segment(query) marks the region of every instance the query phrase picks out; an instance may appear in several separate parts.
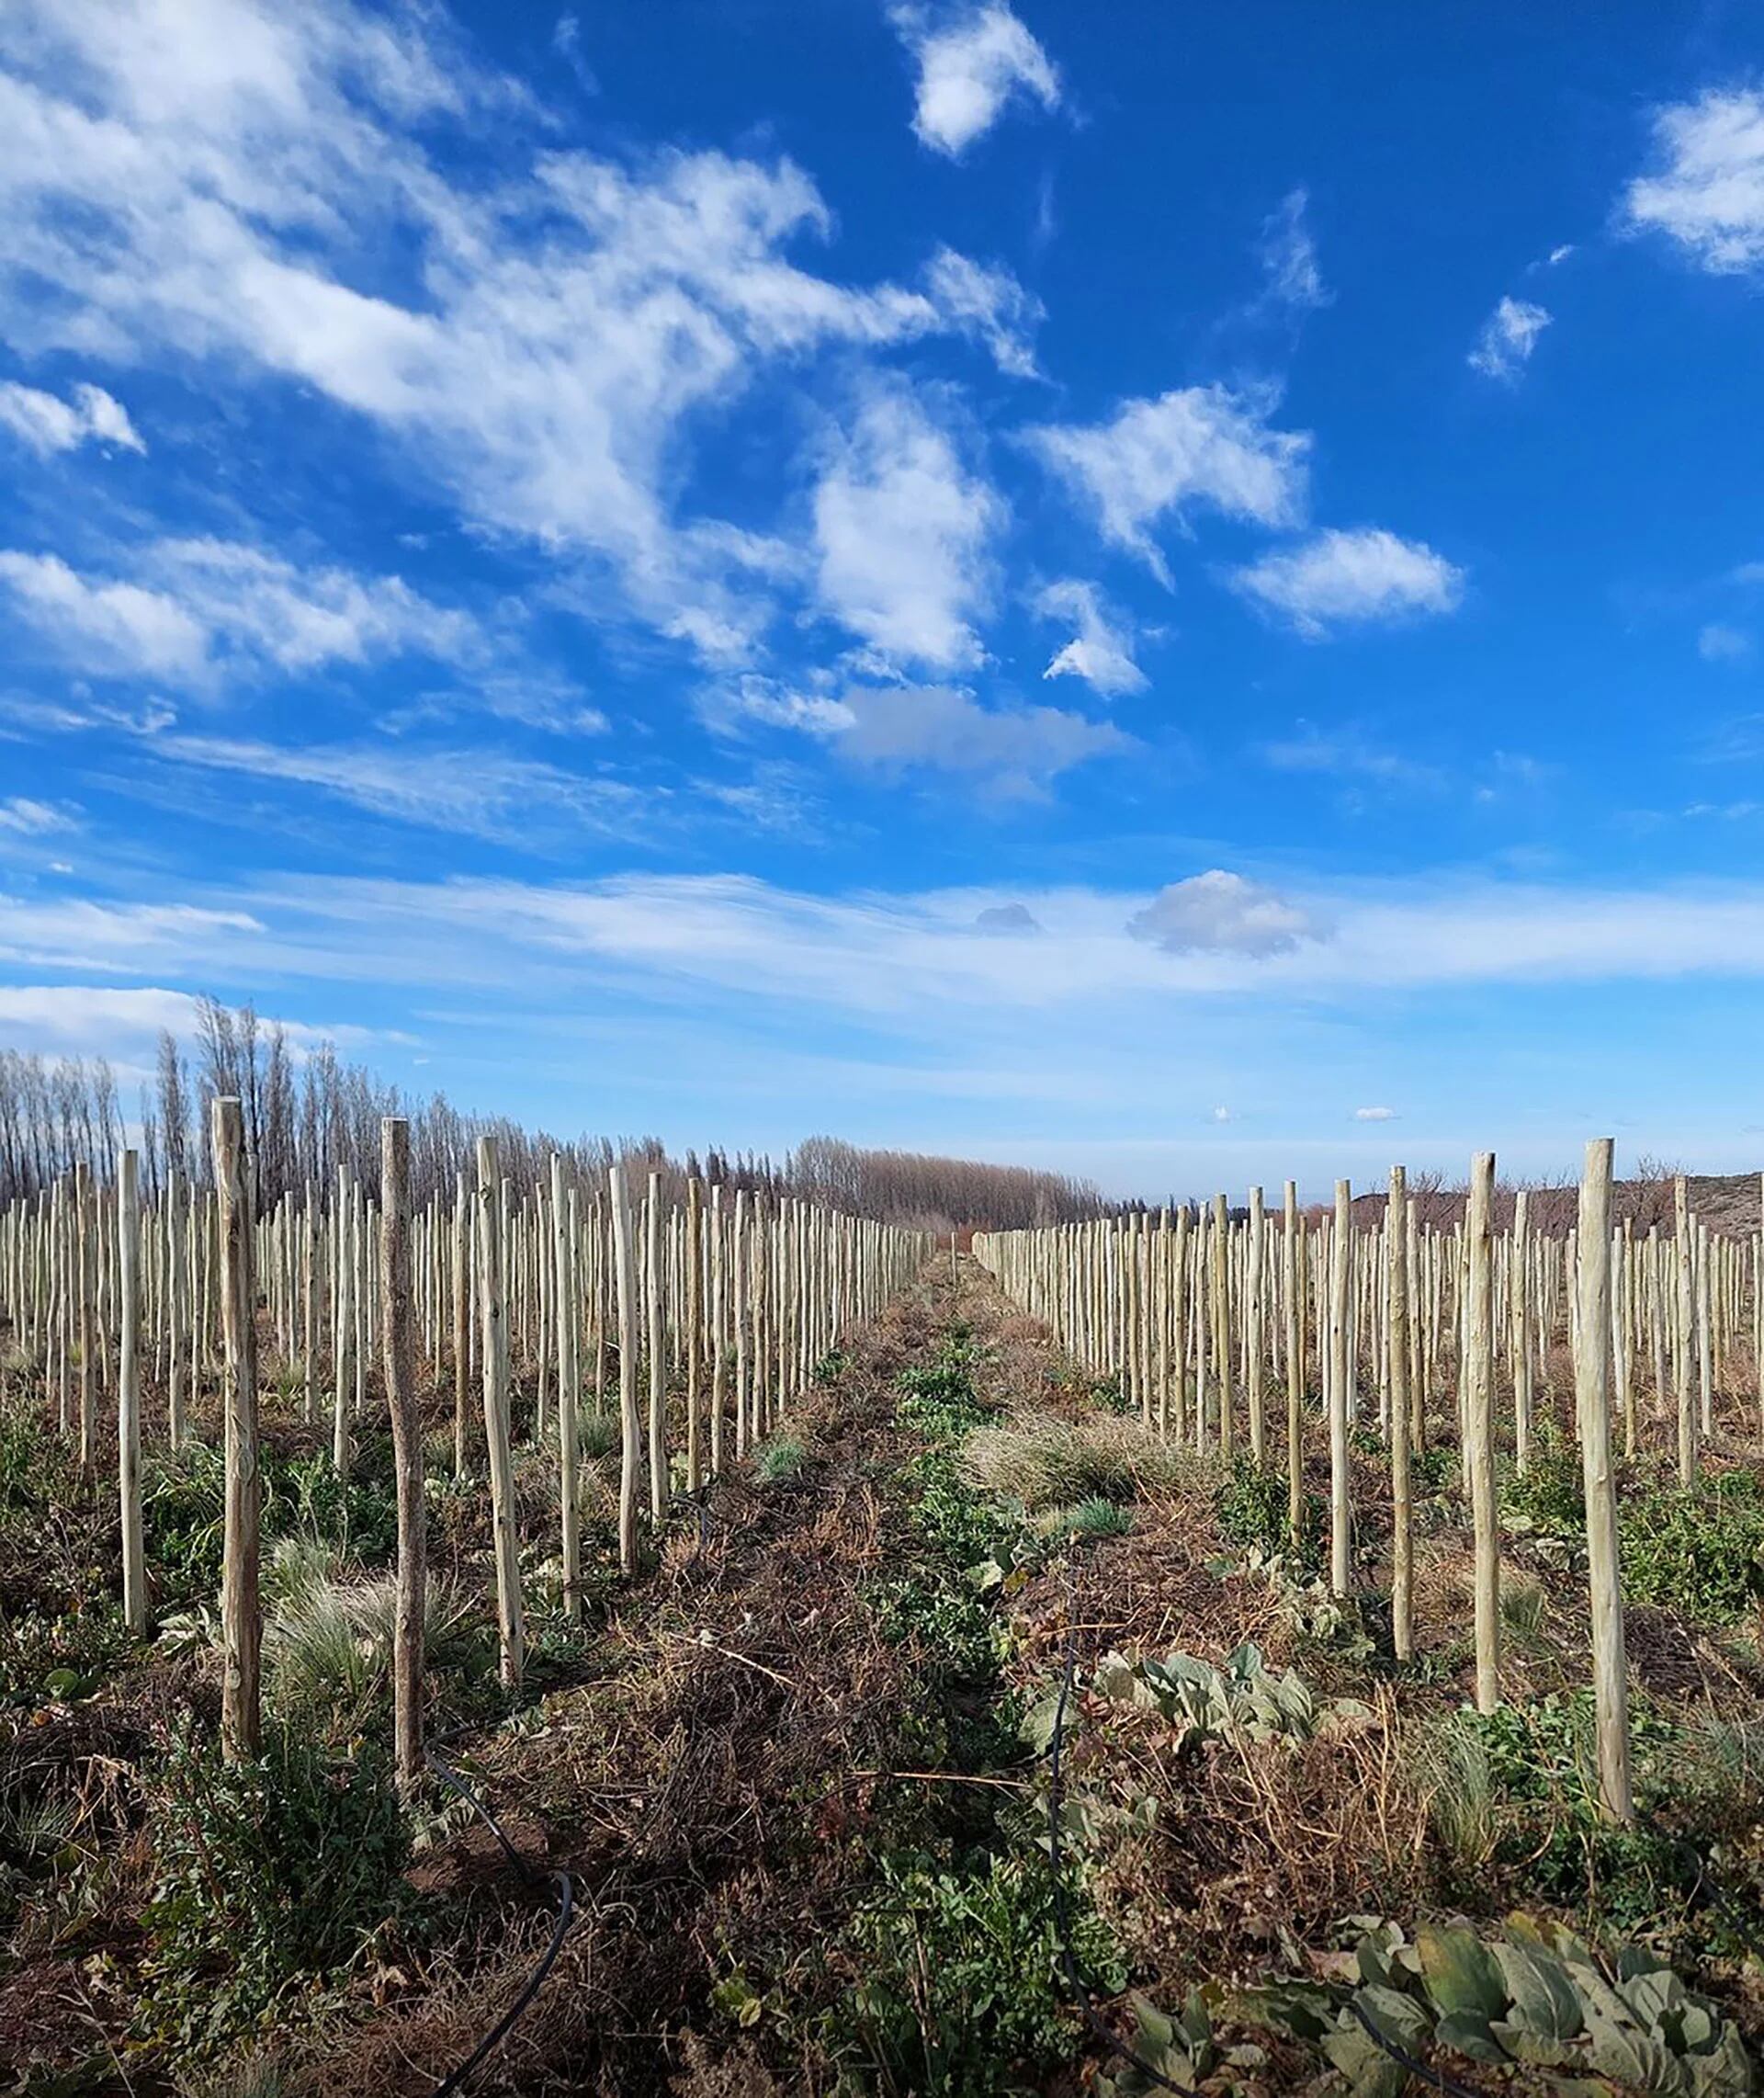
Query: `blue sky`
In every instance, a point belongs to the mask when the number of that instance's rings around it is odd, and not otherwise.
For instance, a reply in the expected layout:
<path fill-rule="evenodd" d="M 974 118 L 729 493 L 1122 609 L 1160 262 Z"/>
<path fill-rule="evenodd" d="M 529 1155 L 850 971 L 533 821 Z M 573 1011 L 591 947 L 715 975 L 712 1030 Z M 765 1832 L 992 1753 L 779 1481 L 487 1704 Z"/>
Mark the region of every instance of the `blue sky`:
<path fill-rule="evenodd" d="M 1764 1144 L 1754 1067 L 1764 994 L 1764 32 L 1736 8 L 1422 10 L 723 0 L 447 11 L 243 0 L 14 0 L 0 35 L 0 1041 L 52 1053 L 108 1052 L 130 1079 L 198 992 L 244 1000 L 413 1086 L 556 1125 L 777 1148 L 812 1132 L 1063 1165 L 1143 1194 L 1463 1162 L 1487 1145 L 1517 1172 L 1570 1166 L 1588 1133 L 1707 1167 L 1754 1164 Z"/>

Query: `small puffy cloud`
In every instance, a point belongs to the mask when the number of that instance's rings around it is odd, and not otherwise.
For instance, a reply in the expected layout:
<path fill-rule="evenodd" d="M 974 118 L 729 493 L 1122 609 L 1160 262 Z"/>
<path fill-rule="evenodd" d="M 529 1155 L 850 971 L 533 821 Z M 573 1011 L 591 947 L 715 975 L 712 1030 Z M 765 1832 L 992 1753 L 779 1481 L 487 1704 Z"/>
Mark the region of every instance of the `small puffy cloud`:
<path fill-rule="evenodd" d="M 1743 659 L 1751 652 L 1751 638 L 1743 631 L 1722 622 L 1713 622 L 1703 626 L 1698 634 L 1698 653 L 1706 662 L 1729 662 Z"/>
<path fill-rule="evenodd" d="M 1112 726 L 1053 708 L 987 709 L 966 690 L 946 686 L 865 688 L 845 693 L 842 703 L 852 718 L 835 747 L 852 761 L 883 770 L 920 768 L 978 775 L 1003 796 L 1039 796 L 1059 774 L 1092 758 L 1123 753 L 1135 747 L 1132 740 Z"/>
<path fill-rule="evenodd" d="M 89 441 L 145 454 L 146 447 L 122 405 L 102 389 L 87 383 L 74 386 L 71 402 L 16 381 L 0 382 L 0 428 L 6 428 L 41 457 L 72 450 Z"/>
<path fill-rule="evenodd" d="M 1232 517 L 1269 527 L 1295 525 L 1303 516 L 1309 436 L 1270 428 L 1275 396 L 1267 391 L 1238 392 L 1218 385 L 1174 390 L 1158 398 L 1128 400 L 1107 423 L 1089 425 L 1044 425 L 1027 432 L 1027 441 L 1039 457 L 1096 516 L 1104 538 L 1137 554 L 1166 584 L 1170 580 L 1163 555 L 1150 536 L 1150 527 L 1168 516 L 1182 523 L 1189 509 L 1204 505 Z"/>
<path fill-rule="evenodd" d="M 1302 312 L 1328 305 L 1333 297 L 1322 281 L 1315 243 L 1306 223 L 1308 192 L 1301 186 L 1289 192 L 1276 211 L 1264 221 L 1259 253 L 1266 280 L 1265 301 Z"/>
<path fill-rule="evenodd" d="M 1231 579 L 1238 589 L 1265 608 L 1286 616 L 1308 638 L 1318 639 L 1338 624 L 1394 621 L 1409 616 L 1450 613 L 1462 601 L 1464 572 L 1422 543 L 1407 541 L 1382 528 L 1366 528 L 1323 531 L 1293 552 L 1272 554 L 1236 572 Z"/>
<path fill-rule="evenodd" d="M 1232 1110 L 1227 1106 L 1222 1105 L 1214 1106 L 1211 1111 L 1210 1119 L 1216 1124 L 1229 1123 L 1233 1118 Z"/>
<path fill-rule="evenodd" d="M 967 470 L 953 440 L 905 387 L 878 387 L 868 395 L 848 434 L 837 440 L 815 492 L 813 505 L 818 594 L 824 609 L 885 660 L 940 672 L 979 663 L 983 652 L 969 620 L 988 595 L 990 580 L 989 544 L 1003 506 L 986 482 Z"/>
<path fill-rule="evenodd" d="M 1551 323 L 1552 315 L 1541 305 L 1503 296 L 1484 325 L 1466 360 L 1472 368 L 1486 377 L 1510 382 L 1516 380 L 1522 367 L 1528 362 L 1544 329 Z"/>
<path fill-rule="evenodd" d="M 1059 75 L 1044 49 L 1002 0 L 993 1 L 936 20 L 919 6 L 899 6 L 891 10 L 890 19 L 919 66 L 913 130 L 924 144 L 955 158 L 991 128 L 1012 101 L 1033 101 L 1050 111 L 1059 107 Z"/>
<path fill-rule="evenodd" d="M 1653 118 L 1658 169 L 1632 182 L 1623 198 L 1623 218 L 1631 230 L 1661 232 L 1676 241 L 1706 270 L 1716 273 L 1746 272 L 1764 262 L 1764 94 L 1751 89 L 1708 90 L 1693 100 L 1662 108 Z"/>
<path fill-rule="evenodd" d="M 975 919 L 976 928 L 989 933 L 1010 936 L 1032 936 L 1040 934 L 1044 929 L 1027 907 L 1019 902 L 983 909 Z"/>
<path fill-rule="evenodd" d="M 1069 621 L 1076 629 L 1073 637 L 1054 655 L 1043 674 L 1045 680 L 1070 675 L 1081 678 L 1100 693 L 1110 697 L 1144 689 L 1149 682 L 1132 657 L 1134 636 L 1130 624 L 1114 615 L 1094 584 L 1070 578 L 1049 583 L 1036 596 L 1034 608 L 1044 618 Z"/>
<path fill-rule="evenodd" d="M 1367 1123 L 1380 1123 L 1397 1119 L 1396 1110 L 1387 1106 L 1370 1106 L 1354 1108 L 1353 1117 L 1356 1121 Z"/>
<path fill-rule="evenodd" d="M 1272 889 L 1227 870 L 1212 869 L 1163 888 L 1148 905 L 1127 920 L 1129 934 L 1174 954 L 1214 953 L 1260 958 L 1293 951 L 1302 940 L 1320 938 L 1322 929 L 1307 910 Z"/>

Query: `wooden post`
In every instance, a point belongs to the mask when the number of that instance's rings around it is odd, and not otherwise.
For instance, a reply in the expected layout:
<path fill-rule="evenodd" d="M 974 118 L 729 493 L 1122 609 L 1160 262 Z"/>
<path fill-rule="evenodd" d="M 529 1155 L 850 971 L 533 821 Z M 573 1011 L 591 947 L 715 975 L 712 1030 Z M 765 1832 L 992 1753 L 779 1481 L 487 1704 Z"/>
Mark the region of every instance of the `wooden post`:
<path fill-rule="evenodd" d="M 579 1489 L 579 1308 L 574 1259 L 574 1191 L 565 1187 L 563 1160 L 554 1151 L 550 1161 L 551 1219 L 554 1234 L 555 1319 L 558 1350 L 558 1431 L 560 1459 L 560 1535 L 564 1614 L 571 1621 L 579 1621 L 582 1610 L 582 1582 Z"/>
<path fill-rule="evenodd" d="M 642 1457 L 638 1369 L 639 1325 L 635 1251 L 628 1188 L 623 1166 L 615 1164 L 609 1171 L 609 1197 L 613 1230 L 618 1328 L 619 1381 L 622 1441 L 619 1512 L 620 1570 L 628 1577 L 636 1572 L 639 1501 L 639 1477 Z"/>
<path fill-rule="evenodd" d="M 471 1253 L 471 1210 L 464 1171 L 456 1174 L 453 1240 L 452 1294 L 454 1398 L 454 1461 L 456 1476 L 462 1476 L 466 1470 L 471 1324 L 469 1314 Z"/>
<path fill-rule="evenodd" d="M 254 1760 L 261 1751 L 261 1661 L 260 1540 L 261 1514 L 251 1208 L 240 1100 L 221 1095 L 211 1102 L 211 1134 L 214 1177 L 219 1208 L 221 1315 L 224 1344 L 223 1385 L 225 1482 L 222 1582 L 220 1603 L 223 1667 L 221 1733 L 223 1753 L 230 1763 Z"/>
<path fill-rule="evenodd" d="M 1611 1235 L 1610 1221 L 1612 1140 L 1606 1137 L 1588 1142 L 1578 1212 L 1577 1316 L 1575 1344 L 1575 1370 L 1584 1480 L 1597 1738 L 1602 1810 L 1610 1820 L 1629 1823 L 1634 1813 L 1630 1768 L 1625 1646 L 1619 1552 L 1616 1491 L 1611 1456 Z"/>
<path fill-rule="evenodd" d="M 665 1418 L 666 1361 L 662 1261 L 661 1184 L 659 1172 L 650 1173 L 646 1210 L 646 1245 L 645 1276 L 648 1318 L 649 1387 L 648 1438 L 651 1522 L 658 1532 L 665 1525 L 668 1510 L 668 1474 Z"/>
<path fill-rule="evenodd" d="M 1698 1419 L 1693 1397 L 1690 1359 L 1695 1319 L 1693 1286 L 1693 1267 L 1686 1177 L 1679 1174 L 1674 1182 L 1675 1232 L 1673 1244 L 1676 1279 L 1675 1304 L 1674 1365 L 1678 1404 L 1678 1447 L 1680 1487 L 1688 1489 L 1694 1483 L 1699 1467 Z"/>
<path fill-rule="evenodd" d="M 1336 1182 L 1329 1292 L 1329 1413 L 1331 1490 L 1331 1591 L 1338 1598 L 1348 1594 L 1351 1583 L 1351 1508 L 1348 1435 L 1348 1395 L 1350 1378 L 1350 1337 L 1352 1237 L 1351 1185 L 1346 1179 Z"/>
<path fill-rule="evenodd" d="M 402 1117 L 382 1118 L 380 1233 L 383 1372 L 393 1435 L 398 1518 L 398 1554 L 393 1654 L 395 1765 L 399 1786 L 407 1796 L 416 1785 L 423 1764 L 426 1541 L 421 1412 L 416 1390 L 412 1299 L 410 1127 Z"/>
<path fill-rule="evenodd" d="M 1476 1704 L 1485 1714 L 1498 1708 L 1500 1641 L 1498 1541 L 1494 1441 L 1492 1248 L 1491 1221 L 1495 1162 L 1492 1152 L 1475 1157 L 1466 1220 L 1466 1278 L 1464 1317 L 1464 1454 L 1471 1494 L 1475 1551 L 1475 1615 Z"/>
<path fill-rule="evenodd" d="M 89 1487 L 95 1480 L 96 1392 L 96 1360 L 95 1304 L 96 1248 L 90 1168 L 82 1161 L 74 1168 L 74 1219 L 79 1359 L 79 1464 L 82 1481 Z"/>
<path fill-rule="evenodd" d="M 140 1264 L 141 1221 L 139 1196 L 139 1160 L 137 1151 L 126 1149 L 119 1159 L 117 1213 L 119 1292 L 119 1409 L 118 1423 L 124 1617 L 130 1632 L 139 1639 L 149 1630 L 141 1481 Z"/>
<path fill-rule="evenodd" d="M 1283 1192 L 1284 1237 L 1283 1242 L 1287 1423 L 1288 1525 L 1294 1552 L 1297 1551 L 1301 1538 L 1304 1507 L 1303 1371 L 1304 1302 L 1302 1298 L 1300 1230 L 1295 1181 L 1286 1180 Z"/>
<path fill-rule="evenodd" d="M 1252 1459 L 1259 1469 L 1265 1462 L 1265 1435 L 1263 1364 L 1264 1344 L 1262 1307 L 1264 1226 L 1263 1191 L 1259 1185 L 1250 1190 L 1245 1288 L 1244 1329 L 1250 1433 Z"/>
<path fill-rule="evenodd" d="M 502 1188 L 494 1139 L 484 1135 L 477 1143 L 480 1302 L 485 1427 L 491 1481 L 497 1583 L 501 1678 L 507 1688 L 518 1689 L 524 1669 L 525 1625 L 513 1492 L 509 1385 L 509 1355 L 501 1205 Z"/>
<path fill-rule="evenodd" d="M 1392 1566 L 1392 1620 L 1394 1650 L 1398 1661 L 1408 1661 L 1413 1653 L 1412 1597 L 1412 1504 L 1409 1399 L 1409 1324 L 1406 1175 L 1404 1167 L 1395 1165 L 1390 1172 L 1385 1235 L 1390 1451 L 1393 1504 Z"/>

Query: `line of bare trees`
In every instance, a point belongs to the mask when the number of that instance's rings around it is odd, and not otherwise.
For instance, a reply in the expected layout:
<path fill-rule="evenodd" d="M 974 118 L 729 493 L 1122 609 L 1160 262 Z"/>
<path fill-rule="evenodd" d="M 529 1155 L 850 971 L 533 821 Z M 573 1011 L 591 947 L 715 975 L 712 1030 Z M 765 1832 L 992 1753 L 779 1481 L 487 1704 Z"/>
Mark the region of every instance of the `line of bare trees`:
<path fill-rule="evenodd" d="M 676 1162 L 657 1137 L 561 1139 L 503 1117 L 465 1114 L 440 1094 L 415 1102 L 325 1044 L 302 1052 L 278 1023 L 205 999 L 187 1053 L 170 1032 L 160 1036 L 154 1080 L 141 1087 L 136 1134 L 144 1193 L 155 1198 L 173 1178 L 207 1184 L 210 1147 L 201 1140 L 214 1097 L 239 1099 L 254 1207 L 260 1214 L 288 1196 L 333 1186 L 340 1165 L 366 1184 L 378 1174 L 383 1117 L 409 1119 L 413 1196 L 419 1204 L 453 1187 L 457 1172 L 469 1172 L 479 1137 L 492 1136 L 504 1170 L 520 1185 L 537 1182 L 558 1152 L 583 1180 L 599 1184 L 616 1162 L 640 1185 L 659 1173 L 665 1200 L 683 1202 L 689 1177 L 767 1196 L 789 1195 L 907 1228 L 943 1230 L 972 1222 L 1004 1230 L 1095 1217 L 1104 1206 L 1091 1184 L 1051 1173 L 903 1152 L 865 1150 L 828 1137 L 811 1138 L 778 1162 L 760 1152 L 690 1151 Z M 124 1117 L 113 1072 L 105 1059 L 47 1060 L 0 1049 L 0 1203 L 40 1191 L 79 1164 L 107 1184 L 125 1143 Z"/>

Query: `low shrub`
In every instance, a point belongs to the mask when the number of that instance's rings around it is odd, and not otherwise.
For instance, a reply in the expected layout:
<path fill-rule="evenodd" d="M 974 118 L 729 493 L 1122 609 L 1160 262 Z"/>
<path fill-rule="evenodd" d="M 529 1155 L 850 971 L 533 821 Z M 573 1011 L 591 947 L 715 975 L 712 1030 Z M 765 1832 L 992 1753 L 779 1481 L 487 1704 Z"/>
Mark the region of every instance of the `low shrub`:
<path fill-rule="evenodd" d="M 409 1834 L 391 1784 L 387 1753 L 376 1740 L 364 1740 L 345 1757 L 290 1728 L 273 1730 L 259 1762 L 229 1765 L 214 1747 L 183 1737 L 175 1741 L 158 1777 L 147 1823 L 155 1868 L 154 1893 L 142 1916 L 148 1940 L 138 2013 L 144 2036 L 198 2051 L 216 2046 L 261 2018 L 288 1987 L 335 1978 L 410 1901 L 401 1875 L 409 1855 Z"/>
<path fill-rule="evenodd" d="M 1284 1473 L 1257 1465 L 1249 1457 L 1238 1457 L 1214 1493 L 1215 1514 L 1221 1535 L 1234 1546 L 1295 1560 L 1301 1569 L 1313 1570 L 1318 1562 L 1323 1531 L 1323 1503 L 1317 1495 L 1307 1492 L 1302 1497 L 1300 1533 L 1295 1541 L 1291 1535 L 1288 1483 Z"/>
<path fill-rule="evenodd" d="M 1715 1623 L 1732 1623 L 1764 1598 L 1764 1492 L 1755 1473 L 1734 1471 L 1690 1489 L 1657 1489 L 1624 1503 L 1619 1527 L 1624 1590 L 1630 1601 L 1668 1606 Z"/>
<path fill-rule="evenodd" d="M 835 2058 L 883 2091 L 911 2092 L 927 2098 L 996 2098 L 1001 2092 L 1044 2088 L 1047 2076 L 1079 2054 L 1085 2030 L 1064 1984 L 1053 1878 L 1046 1860 L 1035 1852 L 1012 1850 L 956 1867 L 916 1857 L 883 1860 L 881 1890 L 853 1921 L 849 1943 L 859 1962 L 859 1979 L 827 2024 L 826 2040 Z M 1069 1902 L 1073 1954 L 1099 1993 L 1107 1998 L 1125 1986 L 1124 1956 L 1085 1898 L 1075 1894 Z"/>

